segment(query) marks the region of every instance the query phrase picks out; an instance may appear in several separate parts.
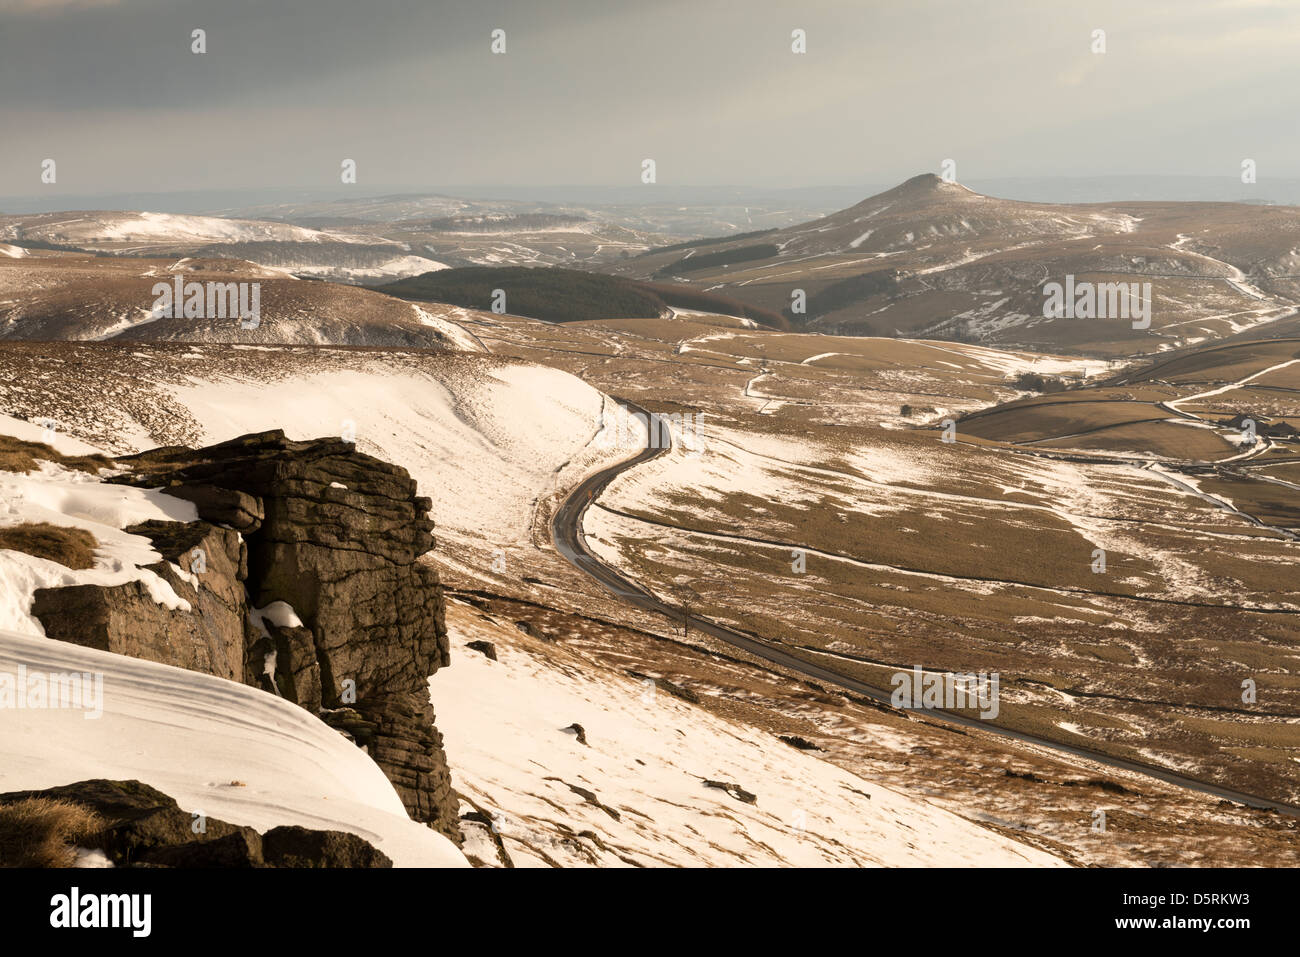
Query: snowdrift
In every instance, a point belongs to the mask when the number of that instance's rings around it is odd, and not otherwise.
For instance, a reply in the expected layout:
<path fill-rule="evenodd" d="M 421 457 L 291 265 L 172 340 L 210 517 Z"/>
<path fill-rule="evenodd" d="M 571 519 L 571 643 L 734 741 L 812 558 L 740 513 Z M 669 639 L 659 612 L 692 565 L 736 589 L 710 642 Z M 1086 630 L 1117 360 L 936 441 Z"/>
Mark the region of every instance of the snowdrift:
<path fill-rule="evenodd" d="M 400 866 L 466 866 L 466 859 L 446 838 L 407 817 L 399 797 L 378 766 L 363 751 L 303 709 L 265 692 L 212 676 L 42 638 L 0 630 L 0 673 L 17 674 L 24 665 L 28 674 L 87 673 L 103 675 L 102 717 L 94 718 L 81 709 L 57 708 L 0 710 L 0 791 L 41 789 L 92 778 L 138 779 L 174 797 L 184 809 L 263 831 L 278 825 L 347 831 L 370 841 Z"/>

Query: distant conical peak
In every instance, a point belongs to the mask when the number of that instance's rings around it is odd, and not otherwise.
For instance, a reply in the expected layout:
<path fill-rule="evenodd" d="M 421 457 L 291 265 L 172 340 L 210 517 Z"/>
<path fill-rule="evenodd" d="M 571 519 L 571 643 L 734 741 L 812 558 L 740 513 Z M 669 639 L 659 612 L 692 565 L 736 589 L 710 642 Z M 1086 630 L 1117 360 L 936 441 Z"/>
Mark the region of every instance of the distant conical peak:
<path fill-rule="evenodd" d="M 977 193 L 954 181 L 948 181 L 933 173 L 924 173 L 912 177 L 892 188 L 863 200 L 856 206 L 850 208 L 857 212 L 859 207 L 871 204 L 877 204 L 881 201 L 896 202 L 900 201 L 925 203 L 936 202 L 944 202 L 960 198 L 983 198 Z"/>
<path fill-rule="evenodd" d="M 898 189 L 912 190 L 925 189 L 936 189 L 945 184 L 945 180 L 933 173 L 923 173 L 908 179 L 901 184 Z"/>

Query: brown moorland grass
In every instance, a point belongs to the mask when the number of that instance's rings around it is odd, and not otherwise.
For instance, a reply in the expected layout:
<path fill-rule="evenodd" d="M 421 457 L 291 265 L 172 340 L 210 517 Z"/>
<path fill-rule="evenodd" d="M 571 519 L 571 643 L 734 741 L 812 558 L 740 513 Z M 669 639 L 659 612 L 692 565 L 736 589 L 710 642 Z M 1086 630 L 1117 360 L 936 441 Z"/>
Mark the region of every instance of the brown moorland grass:
<path fill-rule="evenodd" d="M 1275 464 L 1271 464 L 1258 470 L 1261 474 L 1276 478 L 1296 484 L 1300 484 L 1300 462 L 1282 462 Z"/>
<path fill-rule="evenodd" d="M 1096 402 L 1063 401 L 1010 407 L 1004 411 L 973 417 L 960 423 L 964 433 L 998 441 L 1036 442 L 1097 431 L 1111 427 L 1147 421 L 1159 421 L 1169 416 L 1150 404 L 1139 402 Z"/>
<path fill-rule="evenodd" d="M 1200 479 L 1200 487 L 1208 493 L 1226 498 L 1238 508 L 1253 515 L 1265 524 L 1287 528 L 1300 527 L 1300 491 L 1283 485 L 1253 481 L 1248 476 L 1224 475 L 1215 475 Z"/>
<path fill-rule="evenodd" d="M 111 460 L 102 455 L 65 456 L 47 444 L 22 440 L 6 435 L 0 435 L 0 471 L 25 472 L 37 469 L 39 461 L 50 461 L 76 470 L 96 474 L 100 468 L 112 467 Z"/>
<path fill-rule="evenodd" d="M 94 552 L 99 543 L 91 533 L 83 529 L 44 523 L 25 523 L 0 528 L 0 549 L 18 551 L 57 563 L 72 569 L 84 569 L 93 567 L 95 560 Z"/>
<path fill-rule="evenodd" d="M 1162 455 L 1173 458 L 1206 461 L 1210 462 L 1236 454 L 1237 449 L 1211 430 L 1165 421 L 1138 421 L 1082 434 L 1037 441 L 1035 447 L 1045 449 L 1075 449 L 1105 453 L 1126 453 Z"/>
<path fill-rule="evenodd" d="M 64 800 L 36 797 L 30 797 L 0 807 L 0 866 L 11 868 L 62 868 L 74 866 L 75 848 L 78 842 L 102 830 L 105 822 L 93 811 L 83 805 Z"/>
<path fill-rule="evenodd" d="M 1294 341 L 1259 342 L 1253 341 L 1195 351 L 1173 358 L 1156 362 L 1133 378 L 1135 382 L 1157 378 L 1182 385 L 1234 382 L 1270 366 L 1298 357 L 1300 351 Z"/>
<path fill-rule="evenodd" d="M 1156 607 L 1140 612 L 1133 604 L 1107 602 L 1103 621 L 1088 621 L 1069 596 L 1060 596 L 1058 608 L 1035 607 L 1034 595 L 1011 588 L 983 595 L 878 573 L 864 580 L 810 556 L 806 584 L 783 582 L 786 554 L 774 555 L 762 583 L 751 583 L 731 569 L 760 567 L 753 552 L 676 537 L 641 552 L 634 560 L 642 580 L 663 581 L 686 568 L 708 569 L 693 583 L 702 598 L 696 613 L 728 622 L 797 651 L 830 649 L 837 669 L 886 689 L 882 676 L 917 661 L 940 670 L 993 670 L 1003 674 L 1003 706 L 997 724 L 1057 740 L 1080 741 L 1061 722 L 1078 724 L 1098 750 L 1149 762 L 1151 753 L 1169 753 L 1201 775 L 1257 782 L 1261 793 L 1290 794 L 1288 764 L 1269 761 L 1252 768 L 1249 756 L 1226 751 L 1222 745 L 1280 745 L 1263 729 L 1296 707 L 1275 673 L 1293 662 L 1294 638 L 1283 616 L 1243 618 L 1243 612 Z M 1258 675 L 1269 710 L 1257 714 L 1239 701 L 1237 649 L 1249 646 L 1258 652 L 1257 665 L 1244 673 Z M 1239 718 L 1214 725 L 1227 741 L 1210 740 L 1205 724 L 1171 724 L 1169 703 L 1206 715 L 1239 712 Z M 1148 617 L 1157 630 L 1111 631 L 1109 626 L 1130 616 Z M 1078 697 L 1066 706 L 1049 686 Z M 1105 635 L 1114 653 L 1096 654 L 1100 640 Z M 1028 613 L 1043 617 L 1021 622 Z M 1128 653 L 1140 646 L 1144 657 Z M 1092 647 L 1078 649 L 1080 638 Z"/>

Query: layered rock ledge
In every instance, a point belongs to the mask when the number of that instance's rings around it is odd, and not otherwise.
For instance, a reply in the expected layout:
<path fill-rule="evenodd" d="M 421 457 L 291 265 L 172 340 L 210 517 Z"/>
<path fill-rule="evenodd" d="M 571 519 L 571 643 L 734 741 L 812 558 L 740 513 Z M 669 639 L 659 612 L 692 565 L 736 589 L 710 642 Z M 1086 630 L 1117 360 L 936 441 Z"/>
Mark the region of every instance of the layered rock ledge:
<path fill-rule="evenodd" d="M 173 798 L 142 782 L 92 779 L 51 789 L 0 793 L 0 809 L 35 802 L 79 805 L 94 816 L 95 826 L 77 841 L 82 848 L 99 851 L 115 867 L 149 866 L 194 868 L 267 867 L 318 868 L 390 868 L 393 862 L 383 853 L 357 835 L 340 831 L 313 830 L 297 826 L 280 826 L 264 832 L 184 811 Z"/>
<path fill-rule="evenodd" d="M 110 587 L 87 585 L 37 590 L 32 611 L 51 637 L 224 677 L 268 690 L 310 710 L 364 747 L 393 783 L 409 814 L 459 843 L 456 804 L 427 686 L 427 677 L 450 660 L 442 591 L 435 568 L 419 560 L 434 547 L 429 499 L 418 495 L 415 482 L 404 469 L 356 451 L 353 445 L 335 437 L 293 442 L 279 430 L 248 435 L 205 448 L 165 447 L 116 460 L 129 471 L 108 481 L 157 489 L 195 504 L 199 522 L 147 522 L 127 530 L 148 537 L 163 559 L 151 566 L 191 608 L 170 609 L 154 600 L 139 582 Z"/>

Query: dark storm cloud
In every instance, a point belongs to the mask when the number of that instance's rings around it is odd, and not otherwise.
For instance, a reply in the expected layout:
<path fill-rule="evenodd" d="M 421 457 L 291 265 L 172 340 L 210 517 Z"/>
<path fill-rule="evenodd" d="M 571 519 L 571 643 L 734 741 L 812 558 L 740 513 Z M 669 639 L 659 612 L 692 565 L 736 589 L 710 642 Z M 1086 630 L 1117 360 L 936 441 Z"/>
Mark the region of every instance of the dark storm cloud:
<path fill-rule="evenodd" d="M 1300 174 L 1300 130 L 1284 119 L 1300 107 L 1294 51 L 1300 43 L 1300 5 L 1269 0 L 1102 0 L 1074 3 L 1033 0 L 642 0 L 491 0 L 459 3 L 399 0 L 0 0 L 0 194 L 186 189 L 337 186 L 340 160 L 357 159 L 359 187 L 437 188 L 445 184 L 637 184 L 643 157 L 656 159 L 661 183 L 807 185 L 888 182 L 956 160 L 958 179 L 1134 173 L 1231 175 L 1245 157 L 1258 161 L 1261 177 Z M 59 182 L 46 188 L 37 178 L 42 158 L 58 159 Z M 490 54 L 489 32 L 507 30 L 508 54 Z M 808 53 L 792 54 L 790 32 L 807 29 Z M 207 30 L 208 53 L 190 53 L 190 33 Z M 1090 52 L 1092 30 L 1106 29 L 1107 53 Z"/>
<path fill-rule="evenodd" d="M 612 8 L 596 0 L 570 0 L 566 3 L 488 2 L 441 3 L 418 0 L 131 0 L 85 4 L 0 1 L 0 89 L 20 91 L 26 106 L 54 109 L 196 108 L 247 101 L 284 90 L 310 90 L 325 85 L 338 90 L 380 74 L 434 64 L 441 58 L 474 45 L 486 49 L 489 30 L 503 23 L 524 35 L 546 29 L 560 10 L 563 16 L 597 21 Z M 198 27 L 207 31 L 208 54 L 198 57 L 191 52 L 191 32 Z M 357 98 L 379 91 L 354 89 Z"/>

